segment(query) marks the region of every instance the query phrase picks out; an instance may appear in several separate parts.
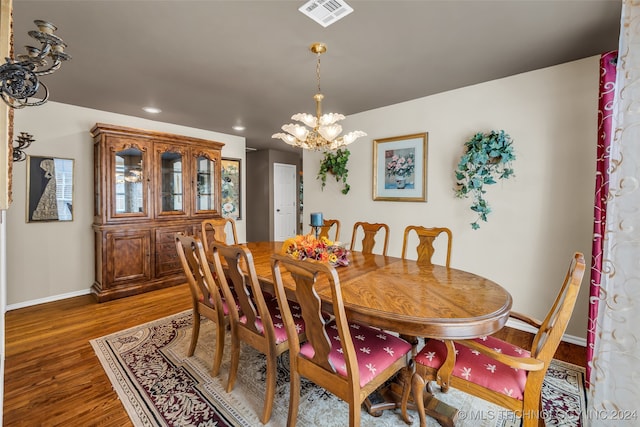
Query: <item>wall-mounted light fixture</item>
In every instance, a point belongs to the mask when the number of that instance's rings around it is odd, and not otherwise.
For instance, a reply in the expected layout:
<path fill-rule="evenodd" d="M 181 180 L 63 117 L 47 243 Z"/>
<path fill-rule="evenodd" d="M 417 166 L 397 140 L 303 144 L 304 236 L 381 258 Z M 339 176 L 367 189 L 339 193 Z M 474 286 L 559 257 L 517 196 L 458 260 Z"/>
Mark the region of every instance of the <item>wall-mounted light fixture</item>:
<path fill-rule="evenodd" d="M 13 145 L 12 150 L 13 148 L 13 161 L 15 162 L 24 161 L 26 158 L 26 153 L 23 151 L 30 146 L 35 140 L 31 134 L 25 132 L 21 132 L 14 142 L 18 144 L 17 146 Z"/>
<path fill-rule="evenodd" d="M 50 96 L 47 87 L 38 80 L 40 76 L 51 74 L 60 68 L 62 61 L 70 60 L 71 56 L 64 52 L 64 48 L 67 46 L 61 38 L 53 34 L 57 27 L 49 22 L 40 20 L 34 20 L 38 30 L 29 31 L 29 35 L 41 43 L 41 47 L 26 46 L 27 54 L 18 55 L 17 59 L 6 58 L 6 63 L 0 66 L 0 94 L 4 102 L 12 108 L 22 108 L 26 106 L 36 106 L 44 104 Z M 32 101 L 28 100 L 37 94 L 41 87 L 43 89 L 40 99 Z"/>

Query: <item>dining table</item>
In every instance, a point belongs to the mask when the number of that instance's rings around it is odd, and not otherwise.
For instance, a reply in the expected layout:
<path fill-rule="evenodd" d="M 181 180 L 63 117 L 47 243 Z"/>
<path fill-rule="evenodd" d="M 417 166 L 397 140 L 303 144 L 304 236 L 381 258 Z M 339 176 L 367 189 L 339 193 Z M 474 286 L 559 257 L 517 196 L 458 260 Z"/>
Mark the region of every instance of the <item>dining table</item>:
<path fill-rule="evenodd" d="M 493 281 L 470 272 L 438 265 L 423 265 L 409 259 L 353 251 L 348 254 L 349 265 L 336 267 L 347 317 L 353 321 L 395 332 L 416 342 L 415 338 L 450 340 L 471 339 L 495 333 L 506 325 L 512 305 L 512 298 L 508 291 Z M 251 251 L 257 275 L 262 287 L 268 292 L 273 286 L 270 255 L 281 252 L 283 242 L 250 242 L 245 245 Z M 425 406 L 427 413 L 443 425 L 452 425 L 457 415 L 457 409 L 439 401 L 429 393 L 425 393 Z M 388 402 L 378 402 L 368 407 L 370 413 L 377 416 L 382 408 L 399 407 L 399 400 L 396 392 L 390 407 Z M 327 303 L 326 309 L 331 312 L 331 298 L 329 286 L 318 283 L 317 290 L 319 297 Z M 285 274 L 283 280 L 285 287 L 291 289 L 295 287 L 294 279 Z M 387 394 L 384 399 L 392 399 Z"/>

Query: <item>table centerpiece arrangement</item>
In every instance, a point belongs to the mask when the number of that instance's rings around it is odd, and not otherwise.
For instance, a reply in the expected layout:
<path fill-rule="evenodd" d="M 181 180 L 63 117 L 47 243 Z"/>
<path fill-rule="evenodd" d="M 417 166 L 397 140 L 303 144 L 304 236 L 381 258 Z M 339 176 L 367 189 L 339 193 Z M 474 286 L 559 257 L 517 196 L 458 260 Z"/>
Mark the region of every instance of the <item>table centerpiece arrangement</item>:
<path fill-rule="evenodd" d="M 327 262 L 334 267 L 343 266 L 347 266 L 349 263 L 348 256 L 350 251 L 338 242 L 334 242 L 324 237 L 317 238 L 312 234 L 298 235 L 285 241 L 280 252 L 299 260 L 311 259 L 323 262 Z"/>

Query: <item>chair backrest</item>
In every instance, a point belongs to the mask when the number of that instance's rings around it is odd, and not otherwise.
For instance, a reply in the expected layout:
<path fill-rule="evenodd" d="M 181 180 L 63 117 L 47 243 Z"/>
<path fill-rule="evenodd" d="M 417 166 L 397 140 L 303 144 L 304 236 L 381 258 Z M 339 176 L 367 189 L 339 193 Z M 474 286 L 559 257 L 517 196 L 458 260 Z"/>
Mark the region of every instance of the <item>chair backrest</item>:
<path fill-rule="evenodd" d="M 228 309 L 233 323 L 248 329 L 258 335 L 263 335 L 257 326 L 258 316 L 262 323 L 265 337 L 275 343 L 274 328 L 256 272 L 251 251 L 242 245 L 227 245 L 221 242 L 213 241 L 211 248 L 214 268 L 218 285 L 222 290 L 227 300 L 232 301 L 231 287 L 233 287 L 238 307 L 230 303 Z M 246 317 L 246 322 L 238 323 L 240 315 Z M 227 267 L 225 272 L 222 259 Z"/>
<path fill-rule="evenodd" d="M 318 238 L 324 237 L 330 240 L 337 241 L 339 240 L 340 228 L 340 221 L 336 219 L 323 219 L 323 226 L 320 227 L 319 234 Z M 332 240 L 329 235 L 332 228 L 334 228 L 335 232 Z"/>
<path fill-rule="evenodd" d="M 176 249 L 190 288 L 194 304 L 201 302 L 206 305 L 211 306 L 220 313 L 224 313 L 221 294 L 217 284 L 211 272 L 202 243 L 197 237 L 188 236 L 181 233 L 175 233 L 175 239 Z"/>
<path fill-rule="evenodd" d="M 238 244 L 237 234 L 234 220 L 230 218 L 213 218 L 209 219 L 203 220 L 201 224 L 201 238 L 206 251 L 209 251 L 211 243 L 215 240 L 227 244 L 227 225 L 230 224 L 230 228 L 233 236 L 233 244 Z"/>
<path fill-rule="evenodd" d="M 388 246 L 389 234 L 389 229 L 388 225 L 381 223 L 355 222 L 353 229 L 350 250 L 355 250 L 356 238 L 358 234 L 358 230 L 361 228 L 364 233 L 361 244 L 362 244 L 361 253 L 370 254 L 372 253 L 376 243 L 375 239 L 378 232 L 384 229 L 384 243 L 382 255 L 386 255 Z"/>
<path fill-rule="evenodd" d="M 575 253 L 571 261 L 562 286 L 551 308 L 534 338 L 531 349 L 531 356 L 544 361 L 546 370 L 555 353 L 566 330 L 569 321 L 573 312 L 579 290 L 585 271 L 585 261 L 582 253 Z M 531 375 L 536 373 L 534 371 L 528 374 Z"/>
<path fill-rule="evenodd" d="M 336 380 L 341 382 L 346 379 L 339 374 L 329 360 L 329 354 L 332 347 L 324 326 L 332 319 L 322 314 L 322 302 L 316 290 L 318 279 L 323 287 L 328 282 L 331 291 L 333 310 L 346 366 L 347 380 L 352 389 L 359 389 L 360 377 L 354 345 L 349 330 L 349 326 L 345 311 L 337 271 L 328 264 L 311 260 L 300 261 L 285 255 L 275 254 L 272 257 L 272 269 L 275 288 L 288 336 L 290 353 L 293 363 L 299 366 L 304 375 L 321 386 L 331 390 L 336 390 Z M 300 306 L 305 325 L 306 338 L 314 350 L 314 357 L 308 358 L 300 355 L 300 344 L 288 303 L 281 303 L 287 300 L 287 295 L 282 278 L 281 265 L 290 273 L 295 283 L 295 299 Z M 308 365 L 314 365 L 323 369 L 314 368 Z"/>
<path fill-rule="evenodd" d="M 432 258 L 435 251 L 433 244 L 436 238 L 443 233 L 447 235 L 447 244 L 446 267 L 450 267 L 450 263 L 452 244 L 452 233 L 449 228 L 439 227 L 428 228 L 421 226 L 410 225 L 405 228 L 402 249 L 402 258 L 406 258 L 407 247 L 410 234 L 413 231 L 418 235 L 419 242 L 416 248 L 417 252 L 417 263 L 421 265 L 432 265 Z"/>

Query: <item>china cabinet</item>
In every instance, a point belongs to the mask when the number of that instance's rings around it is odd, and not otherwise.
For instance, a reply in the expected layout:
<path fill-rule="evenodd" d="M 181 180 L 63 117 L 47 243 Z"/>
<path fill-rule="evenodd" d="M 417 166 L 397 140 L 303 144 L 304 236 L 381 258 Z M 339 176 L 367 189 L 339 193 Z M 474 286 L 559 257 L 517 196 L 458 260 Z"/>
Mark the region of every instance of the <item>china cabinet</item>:
<path fill-rule="evenodd" d="M 95 192 L 93 229 L 95 236 L 95 280 L 91 289 L 92 294 L 101 302 L 178 284 L 185 282 L 174 243 L 174 233 L 199 234 L 202 220 L 220 216 L 221 171 L 220 163 L 222 143 L 196 138 L 98 123 L 90 130 L 94 140 L 94 188 Z"/>

